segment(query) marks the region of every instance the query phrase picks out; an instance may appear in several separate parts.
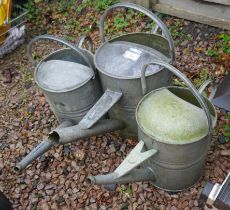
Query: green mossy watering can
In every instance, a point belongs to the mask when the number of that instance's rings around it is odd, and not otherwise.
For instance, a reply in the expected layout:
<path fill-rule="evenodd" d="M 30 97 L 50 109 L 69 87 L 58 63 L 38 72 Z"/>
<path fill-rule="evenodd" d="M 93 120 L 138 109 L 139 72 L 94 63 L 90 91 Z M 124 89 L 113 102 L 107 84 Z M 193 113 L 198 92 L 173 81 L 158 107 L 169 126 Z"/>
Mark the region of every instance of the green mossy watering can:
<path fill-rule="evenodd" d="M 152 91 L 145 95 L 139 103 L 136 109 L 136 119 L 138 126 L 138 136 L 139 142 L 136 146 L 113 173 L 106 175 L 90 176 L 88 178 L 91 183 L 101 184 L 126 183 L 140 181 L 152 181 L 155 186 L 168 191 L 179 191 L 187 188 L 195 184 L 201 176 L 204 170 L 205 161 L 210 144 L 212 130 L 216 123 L 217 119 L 215 109 L 209 100 L 198 92 L 190 81 L 178 70 L 169 64 L 161 61 L 155 61 L 142 67 L 142 73 L 141 77 L 142 81 L 143 93 L 146 93 L 148 87 L 146 86 L 145 77 L 146 68 L 150 65 L 157 64 L 169 70 L 181 79 L 189 88 L 185 88 L 173 86 L 160 88 Z"/>

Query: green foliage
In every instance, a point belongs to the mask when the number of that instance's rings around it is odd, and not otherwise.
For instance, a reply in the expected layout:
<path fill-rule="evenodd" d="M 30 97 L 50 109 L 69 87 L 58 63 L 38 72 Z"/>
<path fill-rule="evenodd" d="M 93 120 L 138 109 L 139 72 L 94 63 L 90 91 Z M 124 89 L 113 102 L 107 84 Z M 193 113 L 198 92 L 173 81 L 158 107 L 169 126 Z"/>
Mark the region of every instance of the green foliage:
<path fill-rule="evenodd" d="M 90 7 L 94 6 L 95 1 L 91 0 L 83 0 L 81 3 L 76 6 L 75 11 L 79 13 L 83 11 L 88 7 Z"/>
<path fill-rule="evenodd" d="M 225 116 L 228 120 L 228 122 L 225 126 L 224 124 L 224 131 L 223 135 L 224 135 L 225 142 L 230 142 L 230 122 L 229 124 L 230 118 L 230 113 L 229 113 Z"/>
<path fill-rule="evenodd" d="M 33 22 L 36 26 L 41 22 L 40 16 L 41 12 L 39 8 L 40 7 L 37 7 L 35 2 L 33 0 L 29 0 L 25 5 L 25 7 L 28 11 L 27 16 L 27 18 L 29 22 Z"/>
<path fill-rule="evenodd" d="M 206 52 L 206 55 L 213 57 L 219 58 L 220 56 L 218 51 L 210 49 L 209 48 Z"/>
<path fill-rule="evenodd" d="M 187 87 L 184 82 L 183 82 L 177 78 L 174 78 L 173 81 L 173 85 L 183 87 Z"/>
<path fill-rule="evenodd" d="M 194 82 L 195 86 L 198 88 L 206 81 L 210 79 L 211 79 L 210 76 L 208 69 L 205 68 L 201 69 L 201 70 L 198 76 L 198 77 L 195 78 L 193 82 Z"/>
<path fill-rule="evenodd" d="M 146 27 L 148 28 L 146 29 L 152 30 L 156 25 L 156 23 L 155 22 L 151 22 L 149 23 L 148 23 Z M 159 19 L 163 19 L 165 16 L 165 14 L 159 13 L 158 12 L 157 16 Z"/>
<path fill-rule="evenodd" d="M 105 10 L 106 9 L 112 5 L 120 1 L 116 0 L 97 0 L 96 3 L 96 9 L 99 11 Z"/>
<path fill-rule="evenodd" d="M 200 86 L 206 81 L 210 79 L 211 79 L 208 69 L 204 68 L 199 72 L 199 74 L 193 79 L 193 83 L 198 90 Z M 173 84 L 177 86 L 186 87 L 187 87 L 184 82 L 183 82 L 177 78 L 174 78 L 173 80 Z"/>
<path fill-rule="evenodd" d="M 25 67 L 23 68 L 23 72 L 22 76 L 23 74 L 22 80 L 25 88 L 30 87 L 30 84 L 31 86 L 33 80 L 33 76 L 32 71 L 28 69 Z M 23 98 L 23 102 L 26 101 L 26 97 L 27 93 L 25 93 L 25 97 Z"/>
<path fill-rule="evenodd" d="M 174 41 L 175 45 L 176 46 L 180 45 L 183 41 L 188 40 L 192 40 L 192 36 L 190 34 L 186 34 L 183 30 L 183 22 L 180 20 L 176 20 L 169 28 L 171 35 Z"/>
<path fill-rule="evenodd" d="M 39 3 L 43 2 L 43 0 L 34 0 L 35 3 Z"/>
<path fill-rule="evenodd" d="M 58 11 L 61 13 L 63 13 L 67 11 L 68 11 L 69 8 L 73 8 L 76 4 L 76 0 L 67 0 L 69 1 L 64 0 L 60 0 L 59 3 L 58 7 Z"/>
<path fill-rule="evenodd" d="M 122 184 L 119 190 L 119 191 L 121 194 L 126 196 L 129 197 L 132 195 L 132 190 L 130 186 L 127 187 L 127 188 L 123 185 Z"/>
<path fill-rule="evenodd" d="M 66 24 L 66 28 L 69 30 L 74 30 L 78 25 L 79 24 L 77 20 L 76 19 L 72 19 Z"/>
<path fill-rule="evenodd" d="M 221 59 L 221 58 L 223 54 L 228 54 L 229 56 L 230 52 L 230 35 L 226 34 L 228 33 L 222 33 L 224 34 L 220 34 L 217 38 L 217 40 L 213 46 L 208 48 L 208 50 L 206 52 L 207 55 L 211 57 L 213 57 L 217 59 Z"/>
<path fill-rule="evenodd" d="M 227 34 L 220 34 L 219 37 L 219 39 L 221 39 L 225 45 L 228 45 L 230 40 L 230 36 Z"/>
<path fill-rule="evenodd" d="M 147 29 L 151 30 L 155 27 L 156 23 L 154 22 L 150 22 L 152 23 L 148 23 L 146 27 L 147 27 Z"/>
<path fill-rule="evenodd" d="M 121 15 L 116 15 L 118 16 L 115 16 L 114 20 L 114 24 L 117 29 L 122 29 L 128 26 L 129 25 L 128 23 L 124 18 L 124 17 L 119 16 Z"/>
<path fill-rule="evenodd" d="M 68 41 L 73 42 L 76 40 L 76 37 L 70 34 L 66 34 L 68 35 L 65 35 L 65 39 Z"/>
<path fill-rule="evenodd" d="M 219 49 L 219 51 L 222 51 L 227 54 L 230 54 L 230 35 L 226 34 L 220 34 L 219 37 L 219 42 L 216 43 L 218 44 L 216 44 Z"/>

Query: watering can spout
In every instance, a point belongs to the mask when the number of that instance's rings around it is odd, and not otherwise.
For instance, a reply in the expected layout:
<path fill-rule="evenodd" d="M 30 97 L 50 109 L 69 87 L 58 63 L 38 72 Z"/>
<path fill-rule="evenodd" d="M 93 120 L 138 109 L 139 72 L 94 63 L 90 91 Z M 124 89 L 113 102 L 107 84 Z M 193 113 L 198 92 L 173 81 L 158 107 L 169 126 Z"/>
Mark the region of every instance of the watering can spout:
<path fill-rule="evenodd" d="M 106 175 L 89 176 L 87 179 L 91 184 L 105 185 L 106 184 L 127 183 L 143 181 L 155 181 L 155 177 L 154 172 L 151 167 L 136 169 L 136 167 L 153 156 L 153 155 L 157 153 L 157 150 L 153 149 L 144 152 L 142 151 L 144 147 L 144 142 L 140 141 L 136 146 L 129 154 L 125 159 L 118 167 L 114 172 Z"/>
<path fill-rule="evenodd" d="M 26 156 L 14 167 L 15 171 L 20 171 L 24 169 L 37 158 L 43 154 L 47 151 L 54 145 L 53 142 L 52 142 L 47 139 L 45 139 L 40 143 Z M 66 127 L 74 125 L 73 124 L 73 123 L 69 121 L 63 121 L 58 127 L 58 128 L 62 128 Z"/>
<path fill-rule="evenodd" d="M 15 166 L 14 170 L 16 171 L 20 171 L 24 169 L 34 160 L 43 154 L 50 149 L 53 145 L 54 144 L 50 141 L 46 139 L 44 140 L 40 143 L 26 156 Z"/>
<path fill-rule="evenodd" d="M 118 177 L 118 174 L 114 172 L 109 174 L 103 175 L 91 176 L 87 177 L 87 181 L 91 184 L 103 185 L 112 184 L 122 184 L 135 182 L 148 181 L 155 181 L 155 178 L 153 170 L 149 167 L 148 167 L 144 169 L 133 169 L 132 171 L 125 175 L 121 177 Z"/>
<path fill-rule="evenodd" d="M 102 134 L 113 131 L 121 129 L 123 129 L 125 124 L 120 121 L 116 120 L 99 120 L 98 123 L 91 128 L 87 129 L 84 128 L 80 123 L 76 125 L 64 128 L 58 128 L 50 133 L 48 139 L 55 144 L 65 144 L 73 142 L 77 140 L 93 136 L 100 134 Z"/>

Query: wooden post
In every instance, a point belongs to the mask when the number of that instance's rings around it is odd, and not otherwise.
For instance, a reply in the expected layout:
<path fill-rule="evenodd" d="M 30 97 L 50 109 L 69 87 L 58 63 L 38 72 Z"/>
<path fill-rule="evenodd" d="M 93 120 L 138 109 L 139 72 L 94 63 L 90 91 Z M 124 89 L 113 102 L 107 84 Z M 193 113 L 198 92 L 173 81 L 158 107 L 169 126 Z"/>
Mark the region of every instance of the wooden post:
<path fill-rule="evenodd" d="M 122 0 L 122 2 L 128 2 L 137 4 L 142 6 L 148 9 L 150 9 L 152 6 L 151 2 L 152 4 L 152 0 Z"/>
<path fill-rule="evenodd" d="M 210 25 L 230 30 L 230 6 L 225 5 L 221 4 L 215 4 L 210 2 L 206 2 L 205 0 L 200 1 L 190 0 L 157 0 L 157 2 L 153 4 L 153 10 L 156 11 L 178 17 L 199 22 Z"/>

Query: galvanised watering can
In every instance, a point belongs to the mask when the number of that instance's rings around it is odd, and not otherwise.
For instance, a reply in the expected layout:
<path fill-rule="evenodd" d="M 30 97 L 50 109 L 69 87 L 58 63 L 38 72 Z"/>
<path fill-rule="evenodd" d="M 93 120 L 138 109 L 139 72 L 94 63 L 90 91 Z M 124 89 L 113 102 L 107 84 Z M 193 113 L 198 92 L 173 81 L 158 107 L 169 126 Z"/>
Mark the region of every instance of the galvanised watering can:
<path fill-rule="evenodd" d="M 70 120 L 77 124 L 96 102 L 102 94 L 98 74 L 93 63 L 94 55 L 90 52 L 80 48 L 62 39 L 47 35 L 44 35 L 33 38 L 28 45 L 28 55 L 31 62 L 36 65 L 35 76 L 35 80 L 37 84 L 43 91 L 50 105 L 58 120 L 61 122 L 65 120 Z M 32 57 L 32 44 L 41 39 L 51 40 L 59 42 L 69 47 L 69 48 L 59 50 L 49 55 L 37 64 Z"/>
<path fill-rule="evenodd" d="M 158 17 L 148 10 L 140 6 L 129 3 L 119 3 L 121 4 L 116 4 L 107 9 L 101 17 L 99 25 L 100 36 L 102 44 L 96 52 L 94 61 L 99 73 L 99 74 L 104 92 L 108 90 L 122 93 L 120 100 L 118 94 L 117 103 L 112 108 L 108 107 L 109 113 L 109 117 L 112 119 L 117 119 L 123 121 L 126 125 L 126 127 L 121 134 L 126 137 L 133 138 L 137 137 L 137 126 L 135 120 L 135 113 L 136 105 L 143 96 L 141 89 L 140 70 L 143 65 L 149 63 L 151 60 L 156 59 L 163 60 L 168 63 L 173 61 L 175 57 L 175 51 L 173 41 L 169 31 L 163 22 Z M 150 18 L 156 25 L 155 29 L 150 33 L 133 33 L 120 36 L 108 41 L 105 41 L 104 34 L 104 23 L 107 16 L 110 12 L 117 8 L 129 8 L 141 12 Z M 147 69 L 146 79 L 149 88 L 148 91 L 161 87 L 169 85 L 171 82 L 171 73 L 157 65 L 154 65 Z M 157 28 L 161 28 L 162 34 L 157 34 Z"/>
<path fill-rule="evenodd" d="M 82 114 L 89 106 L 75 110 L 78 104 L 82 105 L 82 103 L 94 102 L 98 95 L 97 86 L 94 86 L 92 74 L 81 83 L 79 84 L 74 83 L 73 77 L 69 76 L 67 77 L 63 75 L 64 84 L 61 83 L 62 79 L 56 73 L 57 69 L 51 68 L 53 64 L 47 63 L 56 59 L 63 60 L 63 55 L 59 56 L 58 53 L 39 64 L 36 70 L 36 80 L 38 84 L 43 90 L 52 108 L 59 119 L 64 123 L 66 119 L 73 126 L 61 126 L 50 133 L 48 140 L 41 144 L 32 151 L 33 157 L 29 155 L 26 161 L 20 161 L 24 163 L 15 168 L 21 169 L 48 148 L 54 144 L 62 144 L 69 143 L 78 139 L 125 128 L 127 128 L 124 134 L 129 137 L 134 137 L 137 133 L 137 125 L 135 121 L 135 109 L 138 102 L 143 95 L 142 91 L 143 87 L 138 65 L 148 63 L 150 60 L 155 58 L 170 62 L 174 59 L 175 55 L 172 39 L 167 28 L 160 19 L 152 13 L 144 8 L 136 5 L 128 4 L 117 4 L 106 10 L 100 21 L 100 27 L 101 40 L 103 41 L 104 20 L 108 12 L 112 9 L 122 7 L 131 8 L 144 13 L 152 19 L 157 25 L 153 33 L 149 34 L 145 33 L 137 33 L 125 35 L 106 42 L 97 50 L 95 57 L 95 63 L 99 68 L 101 82 L 105 92 L 100 99 L 96 103 L 80 121 L 77 125 L 73 125 L 79 121 L 79 111 Z M 171 74 L 162 67 L 155 65 L 147 70 L 146 79 L 149 89 L 148 91 L 170 84 L 171 80 Z M 65 44 L 80 55 L 77 60 L 77 63 L 85 66 L 82 72 L 87 71 L 85 67 L 89 67 L 92 71 L 92 63 L 88 62 L 87 52 L 76 49 L 76 47 L 63 40 L 48 36 L 40 36 L 31 41 L 34 42 L 39 39 L 50 39 L 58 41 Z M 112 65 L 118 61 L 122 64 L 124 57 L 128 66 L 120 66 L 120 76 L 116 75 L 117 69 L 112 72 L 109 63 Z M 109 55 L 111 45 L 117 53 L 114 60 L 108 56 L 108 61 L 104 67 L 102 59 L 104 55 Z M 110 110 L 109 115 L 110 119 L 104 120 L 99 120 Z M 60 81 L 53 86 L 52 74 Z M 163 35 L 156 34 L 158 26 L 162 31 Z M 51 74 L 42 71 L 45 67 L 51 70 Z M 31 42 L 28 48 L 31 59 Z M 68 58 L 69 52 L 66 56 L 67 61 L 73 61 Z M 64 85 L 64 91 L 59 87 Z M 95 79 L 97 75 L 98 74 L 94 72 Z M 118 50 L 123 48 L 123 52 Z M 95 84 L 99 81 L 95 80 Z"/>
<path fill-rule="evenodd" d="M 63 144 L 76 140 L 116 130 L 124 129 L 124 123 L 115 119 L 102 119 L 94 126 L 90 129 L 89 129 L 80 123 L 86 120 L 89 122 L 94 122 L 96 118 L 97 114 L 92 107 L 101 94 L 101 90 L 98 77 L 92 61 L 93 55 L 90 51 L 81 48 L 86 40 L 89 42 L 89 49 L 92 49 L 91 39 L 85 36 L 81 37 L 78 43 L 79 48 L 69 43 L 62 39 L 46 35 L 37 37 L 31 41 L 28 47 L 28 52 L 30 60 L 35 63 L 32 57 L 31 48 L 32 43 L 40 39 L 49 39 L 60 42 L 66 45 L 70 48 L 59 50 L 45 58 L 42 62 L 39 63 L 36 69 L 35 78 L 37 83 L 43 91 L 52 109 L 61 123 L 55 130 L 51 132 L 52 142 L 49 138 L 45 139 L 39 144 L 25 157 L 15 166 L 15 170 L 19 171 L 25 168 L 34 160 L 50 149 L 53 146 L 58 143 Z M 88 72 L 89 77 L 82 78 L 82 76 L 73 71 L 80 71 L 81 75 L 85 73 L 84 71 Z M 59 135 L 65 136 L 65 141 L 61 142 L 57 141 L 59 139 Z M 66 76 L 66 74 L 62 75 L 56 73 L 63 73 L 65 69 L 65 73 L 71 73 Z M 79 83 L 79 78 L 76 76 L 81 76 L 82 82 Z M 79 65 L 71 64 L 76 61 Z M 62 64 L 63 72 L 60 67 Z M 47 63 L 53 60 L 53 63 Z M 43 73 L 44 70 L 48 72 Z M 87 111 L 88 113 L 84 116 Z"/>
<path fill-rule="evenodd" d="M 145 74 L 148 66 L 157 64 L 164 67 L 177 76 L 189 87 L 187 88 L 177 87 L 173 86 L 165 87 L 153 90 L 142 98 L 136 109 L 136 119 L 138 126 L 138 138 L 140 142 L 135 147 L 120 165 L 113 173 L 105 175 L 91 176 L 88 178 L 91 183 L 99 184 L 126 183 L 140 181 L 152 181 L 155 186 L 168 191 L 179 191 L 187 188 L 195 184 L 201 176 L 204 170 L 205 160 L 210 145 L 212 128 L 215 126 L 217 117 L 214 107 L 209 100 L 199 93 L 185 75 L 169 64 L 164 62 L 155 60 L 146 65 L 142 69 L 142 83 L 146 84 Z M 148 85 L 144 86 L 143 93 L 145 93 Z"/>
<path fill-rule="evenodd" d="M 60 122 L 59 128 L 70 127 L 79 122 L 82 118 L 95 103 L 102 94 L 102 90 L 101 90 L 98 76 L 93 61 L 94 56 L 91 51 L 82 48 L 85 43 L 88 43 L 89 49 L 92 50 L 93 48 L 92 40 L 88 36 L 79 37 L 78 46 L 75 46 L 65 40 L 51 36 L 46 35 L 44 36 L 38 36 L 31 41 L 28 46 L 27 51 L 30 61 L 35 65 L 37 64 L 32 57 L 32 44 L 38 40 L 43 39 L 57 41 L 68 46 L 69 48 L 59 50 L 49 55 L 36 66 L 35 79 L 38 85 L 43 91 L 52 109 Z M 25 168 L 34 160 L 50 149 L 53 145 L 53 143 L 47 139 L 45 139 L 40 143 L 25 157 L 15 166 L 15 170 L 21 170 Z M 109 122 L 108 129 L 112 129 L 109 126 L 113 126 L 113 122 Z M 89 73 L 83 76 L 81 75 L 87 72 Z M 83 133 L 86 135 L 91 135 L 89 133 Z M 100 131 L 100 123 L 98 126 Z"/>
<path fill-rule="evenodd" d="M 112 6 L 104 12 L 100 19 L 99 29 L 102 44 L 96 52 L 94 61 L 95 65 L 98 70 L 102 87 L 105 92 L 95 105 L 79 123 L 79 126 L 85 129 L 90 129 L 103 116 L 108 112 L 109 114 L 109 118 L 119 120 L 125 124 L 125 128 L 121 133 L 126 137 L 133 138 L 137 138 L 137 125 L 135 119 L 135 110 L 139 100 L 143 97 L 141 77 L 141 67 L 154 59 L 163 60 L 168 63 L 174 60 L 175 56 L 175 52 L 173 42 L 170 33 L 165 25 L 158 17 L 148 10 L 143 7 L 129 3 L 120 3 Z M 127 8 L 136 10 L 143 13 L 152 19 L 157 24 L 153 33 L 133 33 L 121 36 L 105 42 L 104 33 L 104 22 L 107 14 L 117 8 Z M 147 92 L 157 88 L 169 85 L 171 83 L 172 75 L 169 71 L 158 65 L 153 65 L 147 69 L 146 78 L 146 82 L 148 86 Z M 68 136 L 69 129 L 61 128 L 50 133 L 49 138 L 52 141 L 62 144 L 77 140 L 73 133 L 72 139 Z M 159 27 L 162 31 L 163 36 L 156 33 L 156 32 Z"/>

